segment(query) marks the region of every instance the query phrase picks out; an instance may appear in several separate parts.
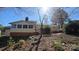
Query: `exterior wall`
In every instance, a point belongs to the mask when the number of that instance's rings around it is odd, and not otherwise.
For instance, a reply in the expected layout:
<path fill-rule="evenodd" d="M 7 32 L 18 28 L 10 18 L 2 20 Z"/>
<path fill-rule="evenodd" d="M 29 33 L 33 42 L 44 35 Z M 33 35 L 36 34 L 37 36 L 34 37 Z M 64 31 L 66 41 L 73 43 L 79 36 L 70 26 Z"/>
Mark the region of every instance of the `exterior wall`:
<path fill-rule="evenodd" d="M 11 29 L 10 32 L 35 32 L 35 29 Z"/>
<path fill-rule="evenodd" d="M 52 25 L 51 28 L 51 32 L 56 31 L 58 31 L 59 30 L 57 25 Z"/>
<path fill-rule="evenodd" d="M 33 28 L 12 28 L 11 27 L 10 32 L 35 32 L 36 27 L 36 23 L 25 22 L 21 22 L 19 23 L 15 23 L 17 26 L 18 24 L 25 25 L 33 25 Z M 23 27 L 23 26 L 22 25 L 22 27 Z"/>
<path fill-rule="evenodd" d="M 18 24 L 22 25 L 22 28 L 17 28 L 17 27 L 16 25 L 16 28 L 11 28 L 10 31 L 10 35 L 13 36 L 25 36 L 30 35 L 37 34 L 36 29 L 36 23 L 34 22 L 35 23 L 29 22 L 21 22 L 17 23 L 13 23 L 17 25 L 19 25 Z M 28 28 L 30 27 L 24 28 L 23 29 L 23 25 L 28 25 L 26 26 L 31 25 L 33 25 L 33 28 Z"/>

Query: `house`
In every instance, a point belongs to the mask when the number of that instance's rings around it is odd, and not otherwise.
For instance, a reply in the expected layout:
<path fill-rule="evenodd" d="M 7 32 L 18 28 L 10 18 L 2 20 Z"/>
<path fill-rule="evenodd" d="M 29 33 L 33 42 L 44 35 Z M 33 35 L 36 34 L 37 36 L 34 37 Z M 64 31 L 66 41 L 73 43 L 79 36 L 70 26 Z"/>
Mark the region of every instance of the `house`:
<path fill-rule="evenodd" d="M 9 23 L 11 24 L 10 32 L 10 36 L 21 36 L 34 35 L 38 33 L 36 30 L 36 21 L 29 21 L 29 18 L 27 17 L 26 16 L 25 20 L 21 20 L 14 22 Z"/>
<path fill-rule="evenodd" d="M 62 32 L 62 28 L 61 30 L 58 24 L 52 24 L 51 27 L 51 32 L 54 33 Z"/>

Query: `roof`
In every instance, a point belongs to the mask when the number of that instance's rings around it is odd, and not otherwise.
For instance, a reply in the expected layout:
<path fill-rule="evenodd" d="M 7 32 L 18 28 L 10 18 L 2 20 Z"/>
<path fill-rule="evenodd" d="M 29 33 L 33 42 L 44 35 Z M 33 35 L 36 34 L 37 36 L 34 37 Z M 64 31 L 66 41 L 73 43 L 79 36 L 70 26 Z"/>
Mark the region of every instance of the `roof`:
<path fill-rule="evenodd" d="M 17 21 L 9 23 L 10 24 L 12 24 L 22 22 L 34 23 L 36 23 L 36 21 L 30 21 L 21 20 Z"/>

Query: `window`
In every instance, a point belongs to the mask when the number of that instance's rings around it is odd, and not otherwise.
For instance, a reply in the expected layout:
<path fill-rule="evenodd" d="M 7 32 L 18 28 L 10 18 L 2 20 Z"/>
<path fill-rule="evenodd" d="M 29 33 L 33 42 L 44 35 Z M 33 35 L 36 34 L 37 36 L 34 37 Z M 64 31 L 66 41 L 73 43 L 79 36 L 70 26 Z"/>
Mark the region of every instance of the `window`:
<path fill-rule="evenodd" d="M 27 28 L 27 25 L 23 25 L 23 28 Z"/>
<path fill-rule="evenodd" d="M 29 25 L 29 28 L 33 28 L 33 25 Z"/>
<path fill-rule="evenodd" d="M 22 28 L 22 25 L 18 25 L 17 28 Z"/>

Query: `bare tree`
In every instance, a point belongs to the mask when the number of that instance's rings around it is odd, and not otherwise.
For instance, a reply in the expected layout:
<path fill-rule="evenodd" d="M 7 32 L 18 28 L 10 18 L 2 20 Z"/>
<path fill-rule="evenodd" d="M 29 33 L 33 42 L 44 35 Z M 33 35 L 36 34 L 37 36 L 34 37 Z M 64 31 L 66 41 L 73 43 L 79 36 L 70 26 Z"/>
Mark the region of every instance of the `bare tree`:
<path fill-rule="evenodd" d="M 63 27 L 64 21 L 65 20 L 68 18 L 68 13 L 61 8 L 57 8 L 54 12 L 52 18 L 52 22 L 59 25 L 61 29 Z"/>
<path fill-rule="evenodd" d="M 43 25 L 44 16 L 42 20 L 41 17 L 39 9 L 37 7 L 38 17 L 39 15 L 39 20 L 41 24 L 40 29 L 40 38 L 39 36 L 38 41 L 36 45 L 37 45 L 35 49 L 37 51 L 42 37 L 42 33 Z"/>
<path fill-rule="evenodd" d="M 33 44 L 35 45 L 36 45 L 36 46 L 35 50 L 38 51 L 38 48 L 43 34 L 42 29 L 43 31 L 43 23 L 46 18 L 47 20 L 47 15 L 45 15 L 47 14 L 43 15 L 43 18 L 41 17 L 39 8 L 37 8 L 38 16 L 39 16 L 40 26 L 40 35 L 37 42 Z M 30 49 L 31 51 L 34 46 Z"/>

